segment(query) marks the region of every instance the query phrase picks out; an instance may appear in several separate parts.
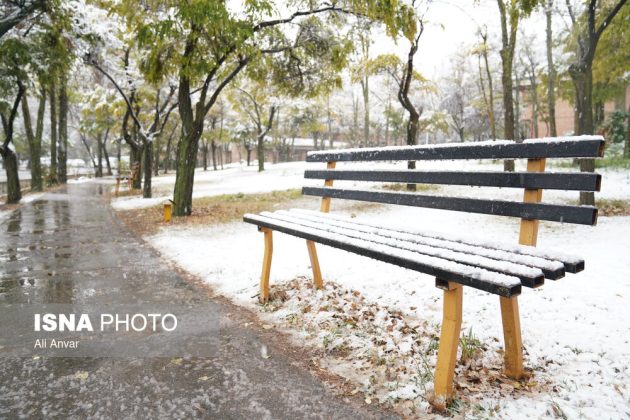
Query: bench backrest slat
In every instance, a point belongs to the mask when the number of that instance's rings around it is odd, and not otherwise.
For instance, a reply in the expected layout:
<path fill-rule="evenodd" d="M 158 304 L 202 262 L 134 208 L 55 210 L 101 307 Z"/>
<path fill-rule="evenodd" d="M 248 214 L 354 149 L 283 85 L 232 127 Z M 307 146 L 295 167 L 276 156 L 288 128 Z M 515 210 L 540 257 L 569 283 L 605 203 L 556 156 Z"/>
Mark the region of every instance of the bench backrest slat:
<path fill-rule="evenodd" d="M 436 146 L 422 146 L 388 147 L 322 151 L 308 152 L 306 162 L 370 161 L 423 160 L 460 160 L 483 159 L 513 159 L 524 158 L 528 159 L 547 158 L 580 158 L 599 157 L 603 156 L 604 140 L 599 136 L 584 136 L 579 138 L 539 140 L 527 140 L 522 143 L 503 141 L 452 144 Z"/>
<path fill-rule="evenodd" d="M 603 156 L 605 142 L 603 136 L 577 136 L 560 138 L 532 139 L 519 143 L 503 141 L 415 146 L 369 148 L 308 152 L 307 162 L 327 162 L 326 170 L 305 170 L 305 178 L 325 180 L 324 188 L 305 186 L 302 194 L 322 197 L 322 211 L 328 212 L 331 198 L 337 198 L 388 204 L 392 204 L 521 218 L 520 243 L 535 247 L 539 220 L 589 225 L 595 225 L 597 220 L 597 209 L 591 206 L 541 204 L 543 189 L 582 191 L 600 191 L 601 176 L 595 173 L 555 172 L 545 172 L 546 158 L 590 158 Z M 483 187 L 520 188 L 524 190 L 523 201 L 514 201 L 448 196 L 382 191 L 372 189 L 332 188 L 334 180 L 348 181 L 412 184 L 463 185 Z M 489 159 L 527 159 L 527 172 L 475 171 L 469 167 L 461 171 L 392 170 L 355 168 L 336 170 L 337 162 L 436 160 L 450 160 L 454 159 L 468 160 Z"/>
<path fill-rule="evenodd" d="M 526 203 L 507 201 L 426 195 L 421 194 L 372 191 L 332 188 L 304 187 L 302 191 L 304 195 L 346 199 L 379 203 L 411 206 L 458 211 L 495 215 L 517 217 L 525 219 L 550 221 L 589 225 L 595 225 L 597 220 L 597 209 L 590 206 L 576 206 Z"/>
<path fill-rule="evenodd" d="M 310 179 L 341 180 L 376 182 L 409 183 L 416 183 L 450 185 L 484 186 L 514 188 L 567 190 L 584 191 L 600 191 L 601 175 L 593 173 L 544 173 L 522 172 L 506 172 L 432 171 L 394 170 L 305 170 L 304 178 Z"/>

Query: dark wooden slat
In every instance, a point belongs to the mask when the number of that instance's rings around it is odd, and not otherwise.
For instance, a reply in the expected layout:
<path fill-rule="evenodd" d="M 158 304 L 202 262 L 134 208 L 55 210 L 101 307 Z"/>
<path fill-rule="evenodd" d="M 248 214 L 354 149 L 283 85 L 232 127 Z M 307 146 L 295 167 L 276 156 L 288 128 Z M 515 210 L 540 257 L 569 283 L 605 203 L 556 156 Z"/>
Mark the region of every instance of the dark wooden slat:
<path fill-rule="evenodd" d="M 332 188 L 303 187 L 302 194 L 307 195 L 346 199 L 379 203 L 403 205 L 439 209 L 513 217 L 535 220 L 542 220 L 576 224 L 595 225 L 597 218 L 597 209 L 593 207 L 514 202 L 506 201 L 425 195 L 419 194 L 370 191 Z"/>
<path fill-rule="evenodd" d="M 291 228 L 255 218 L 251 218 L 245 215 L 243 219 L 246 222 L 304 239 L 312 241 L 343 250 L 417 271 L 441 278 L 446 278 L 457 283 L 502 296 L 509 297 L 515 296 L 521 294 L 521 285 L 507 286 L 501 286 L 496 284 L 485 282 L 473 277 L 470 277 L 448 271 L 441 268 L 424 264 L 398 256 L 367 249 L 330 238 L 323 234 L 314 234 Z"/>
<path fill-rule="evenodd" d="M 447 171 L 416 171 L 394 170 L 306 170 L 304 176 L 308 179 L 325 179 L 380 182 L 418 183 L 433 184 L 483 186 L 517 188 L 567 190 L 588 191 L 600 191 L 601 175 L 593 173 L 544 173 L 522 172 L 469 172 Z"/>
<path fill-rule="evenodd" d="M 542 158 L 558 158 L 599 157 L 603 156 L 604 140 L 599 136 L 594 136 L 590 140 L 541 141 L 521 143 L 506 143 L 488 144 L 462 143 L 444 146 L 412 146 L 358 149 L 308 152 L 306 162 L 353 161 L 414 160 L 496 159 L 512 159 L 525 158 L 529 159 Z"/>

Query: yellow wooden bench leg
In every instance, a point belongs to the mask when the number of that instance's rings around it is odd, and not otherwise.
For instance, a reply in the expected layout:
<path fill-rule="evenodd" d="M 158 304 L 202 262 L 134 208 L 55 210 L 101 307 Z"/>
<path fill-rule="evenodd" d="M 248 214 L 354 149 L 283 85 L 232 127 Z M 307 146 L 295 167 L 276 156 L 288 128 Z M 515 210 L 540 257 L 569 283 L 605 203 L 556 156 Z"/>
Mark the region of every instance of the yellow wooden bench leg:
<path fill-rule="evenodd" d="M 460 336 L 462 316 L 463 287 L 459 284 L 448 281 L 448 290 L 444 290 L 443 314 L 437 362 L 434 380 L 434 398 L 433 405 L 439 410 L 444 410 L 451 399 L 453 395 L 453 385 L 454 373 Z"/>
<path fill-rule="evenodd" d="M 517 296 L 509 298 L 500 297 L 500 301 L 503 329 L 505 346 L 504 357 L 504 372 L 506 376 L 515 379 L 520 379 L 523 375 L 523 367 L 522 344 L 519 311 Z"/>
<path fill-rule="evenodd" d="M 310 260 L 313 273 L 314 284 L 317 289 L 321 289 L 323 286 L 323 281 L 322 277 L 316 249 L 315 242 L 307 240 L 306 242 L 308 250 Z"/>
<path fill-rule="evenodd" d="M 264 244 L 265 244 L 263 260 L 262 271 L 260 281 L 260 290 L 259 301 L 263 303 L 267 302 L 269 298 L 269 284 L 270 272 L 272 257 L 273 249 L 272 230 L 265 228 L 259 228 L 260 231 L 264 233 Z"/>

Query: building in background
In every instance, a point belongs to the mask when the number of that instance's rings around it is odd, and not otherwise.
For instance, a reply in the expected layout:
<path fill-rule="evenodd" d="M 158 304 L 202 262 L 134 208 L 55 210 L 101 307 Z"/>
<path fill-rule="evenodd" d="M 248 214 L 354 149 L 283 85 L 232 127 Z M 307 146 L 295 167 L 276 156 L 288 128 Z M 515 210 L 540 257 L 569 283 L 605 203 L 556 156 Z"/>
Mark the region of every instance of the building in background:
<path fill-rule="evenodd" d="M 573 105 L 566 100 L 558 97 L 556 100 L 556 128 L 558 136 L 567 135 L 575 134 L 575 117 Z M 536 137 L 533 122 L 533 105 L 529 99 L 530 95 L 530 91 L 529 86 L 520 86 L 520 108 L 521 112 L 519 121 L 521 129 L 521 133 L 523 137 L 530 138 Z M 603 104 L 603 121 L 606 121 L 611 114 L 617 110 L 628 112 L 630 105 L 630 84 L 618 96 L 615 100 L 609 100 Z M 538 137 L 545 137 L 550 136 L 549 125 L 546 119 L 547 117 L 546 112 L 538 114 Z M 541 106 L 545 111 L 547 108 L 546 103 Z"/>

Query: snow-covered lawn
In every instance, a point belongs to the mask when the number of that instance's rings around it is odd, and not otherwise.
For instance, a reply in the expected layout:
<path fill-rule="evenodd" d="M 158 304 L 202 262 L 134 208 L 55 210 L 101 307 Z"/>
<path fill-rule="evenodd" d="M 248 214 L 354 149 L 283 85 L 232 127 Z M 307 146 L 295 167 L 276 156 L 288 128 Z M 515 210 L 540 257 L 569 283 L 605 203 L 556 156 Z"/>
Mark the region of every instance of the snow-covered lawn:
<path fill-rule="evenodd" d="M 193 197 L 197 198 L 236 193 L 258 193 L 298 188 L 304 185 L 321 186 L 321 181 L 303 179 L 304 169 L 321 169 L 322 164 L 308 164 L 304 162 L 290 162 L 274 164 L 265 163 L 265 172 L 258 173 L 256 163 L 249 167 L 243 164 L 233 164 L 220 171 L 196 169 Z M 151 207 L 162 202 L 167 198 L 171 198 L 175 181 L 175 173 L 152 178 L 153 198 L 147 200 L 140 197 L 120 197 L 112 200 L 112 206 L 117 210 L 125 210 Z M 598 170 L 603 176 L 602 190 L 598 197 L 613 199 L 630 199 L 630 171 Z M 444 169 L 453 170 L 502 170 L 502 164 L 486 161 L 482 163 L 471 161 L 455 161 L 446 163 L 430 161 L 418 164 L 419 169 L 432 170 Z M 369 163 L 365 164 L 342 164 L 339 168 L 367 168 L 402 169 L 404 165 L 395 166 L 387 163 Z M 576 199 L 576 193 L 547 191 L 544 196 L 552 199 Z M 523 191 L 503 189 L 500 195 L 505 199 L 520 199 Z M 474 194 L 478 197 L 496 195 L 496 189 L 474 188 Z M 466 187 L 449 187 L 449 193 L 467 195 L 472 190 Z M 358 188 L 370 187 L 368 183 L 338 182 L 338 185 L 351 185 Z M 565 168 L 560 169 L 552 166 L 549 170 L 558 172 L 569 170 Z M 525 170 L 523 162 L 517 162 L 517 170 Z"/>
<path fill-rule="evenodd" d="M 256 299 L 263 247 L 262 236 L 253 225 L 234 223 L 219 226 L 169 227 L 147 240 L 165 256 L 209 283 L 215 290 L 242 305 L 258 309 L 263 320 L 291 332 L 298 342 L 324 349 L 326 356 L 319 362 L 332 371 L 349 378 L 370 398 L 397 403 L 408 415 L 412 404 L 421 416 L 429 408 L 425 399 L 432 380 L 425 378 L 434 368 L 434 339 L 441 321 L 441 294 L 431 277 L 324 246 L 318 246 L 326 287 L 322 292 L 305 286 L 311 277 L 305 241 L 275 233 L 271 281 L 282 300 L 261 308 Z M 630 305 L 630 217 L 600 217 L 597 227 L 550 223 L 541 223 L 538 246 L 585 256 L 586 270 L 534 290 L 525 288 L 519 300 L 527 366 L 535 371 L 528 390 L 513 390 L 523 386 L 516 383 L 472 384 L 472 392 L 458 391 L 470 397 L 464 410 L 481 417 L 496 412 L 505 418 L 537 418 L 565 413 L 570 418 L 627 418 L 630 408 Z M 516 219 L 405 207 L 379 206 L 357 216 L 366 220 L 446 232 L 474 235 L 493 240 L 517 242 L 519 223 Z M 216 173 L 197 174 L 195 194 L 202 195 L 278 190 L 302 186 L 304 163 L 271 165 L 267 173 L 258 174 L 250 169 L 236 168 Z M 489 376 L 500 367 L 502 340 L 498 297 L 467 288 L 464 293 L 464 333 L 471 331 L 484 349 L 480 361 Z M 630 199 L 630 173 L 604 170 L 601 198 Z M 459 195 L 520 199 L 522 191 L 502 189 L 453 187 L 450 191 Z M 554 203 L 575 200 L 578 194 L 545 192 L 543 199 Z M 458 370 L 458 382 L 466 389 L 470 365 Z M 117 199 L 115 208 L 136 207 L 134 199 Z M 452 169 L 463 167 L 460 163 L 453 163 Z M 338 324 L 341 317 L 350 324 Z M 488 169 L 499 167 L 485 164 Z"/>
<path fill-rule="evenodd" d="M 255 163 L 250 166 L 235 164 L 218 171 L 197 169 L 195 173 L 195 179 L 192 197 L 197 198 L 236 193 L 258 193 L 295 188 L 299 188 L 303 180 L 304 162 L 291 162 L 289 163 L 273 164 L 265 163 L 265 172 L 259 173 Z M 172 198 L 173 188 L 175 181 L 175 173 L 152 178 L 153 198 L 147 200 L 140 197 L 121 197 L 113 200 L 112 205 L 117 210 L 124 210 L 151 207 L 162 202 L 168 198 Z"/>

